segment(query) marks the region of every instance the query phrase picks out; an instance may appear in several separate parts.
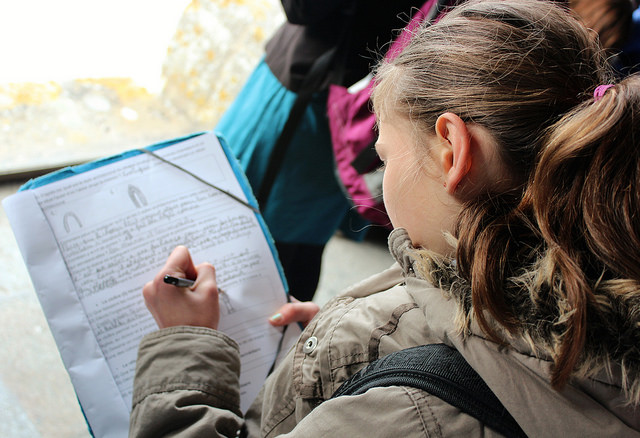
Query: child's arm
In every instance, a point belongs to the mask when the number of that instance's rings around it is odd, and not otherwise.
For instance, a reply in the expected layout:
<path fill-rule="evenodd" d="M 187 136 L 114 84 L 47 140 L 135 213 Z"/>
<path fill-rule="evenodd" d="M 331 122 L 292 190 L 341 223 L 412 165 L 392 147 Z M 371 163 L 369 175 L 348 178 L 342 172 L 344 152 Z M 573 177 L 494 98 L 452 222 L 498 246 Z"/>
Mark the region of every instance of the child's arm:
<path fill-rule="evenodd" d="M 144 286 L 143 293 L 146 305 L 161 329 L 144 337 L 140 343 L 137 360 L 129 436 L 134 437 L 158 437 L 178 433 L 182 436 L 199 436 L 205 427 L 213 436 L 234 436 L 237 430 L 244 422 L 240 410 L 240 390 L 239 385 L 240 357 L 237 343 L 223 333 L 216 330 L 220 319 L 217 285 L 213 266 L 206 263 L 195 266 L 187 249 L 179 245 L 171 254 L 165 264 L 152 281 Z M 196 280 L 191 287 L 179 287 L 164 283 L 165 275 Z"/>
<path fill-rule="evenodd" d="M 233 437 L 245 422 L 240 411 L 240 389 L 239 385 L 240 357 L 237 344 L 222 332 L 202 327 L 179 326 L 162 329 L 145 336 L 140 345 L 137 358 L 129 436 L 156 438 L 166 436 L 192 436 Z"/>

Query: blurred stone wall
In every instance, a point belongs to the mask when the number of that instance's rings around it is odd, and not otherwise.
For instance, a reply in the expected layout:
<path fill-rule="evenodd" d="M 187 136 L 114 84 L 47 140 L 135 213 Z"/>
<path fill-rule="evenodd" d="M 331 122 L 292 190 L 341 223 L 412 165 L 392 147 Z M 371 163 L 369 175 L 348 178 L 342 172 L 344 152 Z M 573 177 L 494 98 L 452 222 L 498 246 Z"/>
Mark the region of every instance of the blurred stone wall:
<path fill-rule="evenodd" d="M 231 103 L 264 51 L 264 42 L 284 19 L 280 2 L 276 0 L 192 0 L 183 13 L 167 51 L 161 73 L 165 85 L 155 94 L 128 77 L 71 78 L 62 82 L 0 84 L 0 175 L 40 168 L 48 168 L 87 161 L 199 131 L 212 129 L 226 108 Z"/>
<path fill-rule="evenodd" d="M 167 80 L 162 94 L 190 118 L 206 126 L 213 127 L 223 112 L 232 101 L 264 52 L 264 42 L 284 19 L 279 0 L 193 0 L 181 19 L 175 36 L 171 42 L 163 69 L 163 76 Z"/>

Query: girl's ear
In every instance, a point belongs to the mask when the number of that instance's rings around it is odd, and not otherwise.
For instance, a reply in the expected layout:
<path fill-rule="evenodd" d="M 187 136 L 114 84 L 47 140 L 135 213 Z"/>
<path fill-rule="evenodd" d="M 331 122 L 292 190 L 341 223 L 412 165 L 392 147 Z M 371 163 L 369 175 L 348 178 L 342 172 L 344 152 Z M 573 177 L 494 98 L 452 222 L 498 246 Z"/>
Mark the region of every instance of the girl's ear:
<path fill-rule="evenodd" d="M 472 164 L 471 137 L 470 133 L 465 123 L 460 117 L 453 113 L 444 113 L 438 117 L 435 126 L 435 130 L 439 141 L 440 147 L 438 155 L 439 162 L 444 178 L 444 185 L 448 194 L 453 195 L 460 184 L 471 170 Z"/>

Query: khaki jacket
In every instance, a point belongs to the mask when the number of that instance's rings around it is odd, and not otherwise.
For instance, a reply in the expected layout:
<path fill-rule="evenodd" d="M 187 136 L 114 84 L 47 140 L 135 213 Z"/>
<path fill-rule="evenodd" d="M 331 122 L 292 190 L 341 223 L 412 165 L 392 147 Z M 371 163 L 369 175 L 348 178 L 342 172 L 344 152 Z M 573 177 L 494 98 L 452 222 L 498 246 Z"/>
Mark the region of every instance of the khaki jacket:
<path fill-rule="evenodd" d="M 424 391 L 406 387 L 374 388 L 361 395 L 340 397 L 329 400 L 334 392 L 347 378 L 373 360 L 397 350 L 429 343 L 445 343 L 456 348 L 482 377 L 529 436 L 598 437 L 607 436 L 640 437 L 640 411 L 623 405 L 620 381 L 615 376 L 573 381 L 560 392 L 553 390 L 548 381 L 550 361 L 534 356 L 525 344 L 504 350 L 485 338 L 476 326 L 464 340 L 456 324 L 457 305 L 439 289 L 414 276 L 410 259 L 405 252 L 410 242 L 404 230 L 395 230 L 390 237 L 390 247 L 398 263 L 387 270 L 362 282 L 328 303 L 307 327 L 286 358 L 267 380 L 259 396 L 244 417 L 239 410 L 238 382 L 239 358 L 236 343 L 220 332 L 202 328 L 180 327 L 161 330 L 145 337 L 140 346 L 135 380 L 130 437 L 190 436 L 225 437 L 243 436 L 340 437 L 485 437 L 500 436 L 473 418 Z"/>

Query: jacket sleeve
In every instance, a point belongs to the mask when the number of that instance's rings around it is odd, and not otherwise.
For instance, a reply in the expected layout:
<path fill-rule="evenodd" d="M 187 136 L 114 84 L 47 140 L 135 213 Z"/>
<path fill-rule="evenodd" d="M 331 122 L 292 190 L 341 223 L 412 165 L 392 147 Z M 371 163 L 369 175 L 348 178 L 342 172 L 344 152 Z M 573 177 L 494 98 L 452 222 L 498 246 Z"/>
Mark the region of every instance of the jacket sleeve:
<path fill-rule="evenodd" d="M 240 410 L 239 389 L 240 358 L 237 343 L 219 331 L 198 327 L 174 327 L 158 331 L 146 336 L 140 343 L 136 367 L 129 437 L 193 436 L 235 437 L 238 430 L 243 429 L 244 421 Z"/>
<path fill-rule="evenodd" d="M 341 7 L 348 5 L 353 0 L 282 0 L 283 8 L 289 22 L 294 24 L 307 25 L 323 21 Z"/>
<path fill-rule="evenodd" d="M 257 437 L 262 435 L 260 426 L 262 394 L 256 399 L 246 420 L 239 410 L 239 356 L 237 344 L 225 335 L 214 330 L 190 327 L 176 327 L 159 331 L 145 337 L 141 342 L 137 362 L 129 436 L 155 438 L 167 436 L 194 437 Z M 362 395 L 340 397 L 323 402 L 291 428 L 290 432 L 280 437 L 302 438 L 320 436 L 334 436 L 338 429 L 341 436 L 471 436 L 493 437 L 498 436 L 477 421 L 437 398 L 417 389 L 400 387 L 372 388 Z M 370 421 L 375 416 L 380 421 Z"/>

